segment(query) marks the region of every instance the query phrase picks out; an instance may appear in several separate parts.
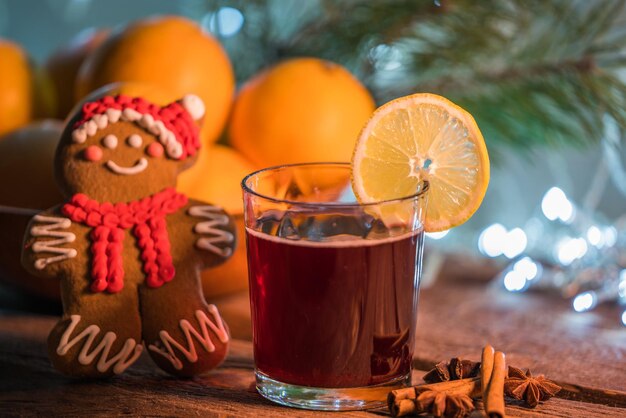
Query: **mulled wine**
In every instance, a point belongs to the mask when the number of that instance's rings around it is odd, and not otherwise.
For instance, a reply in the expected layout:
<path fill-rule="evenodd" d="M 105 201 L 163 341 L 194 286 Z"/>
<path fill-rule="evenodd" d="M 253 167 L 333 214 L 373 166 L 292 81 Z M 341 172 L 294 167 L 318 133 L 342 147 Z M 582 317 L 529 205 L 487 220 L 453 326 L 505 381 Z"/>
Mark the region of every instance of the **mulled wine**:
<path fill-rule="evenodd" d="M 247 241 L 255 362 L 258 371 L 278 381 L 297 385 L 330 388 L 360 387 L 374 385 L 406 376 L 410 373 L 417 308 L 417 297 L 419 281 L 419 260 L 423 238 L 421 231 L 390 238 L 369 240 L 353 236 L 330 242 L 317 242 L 276 237 L 247 228 Z"/>

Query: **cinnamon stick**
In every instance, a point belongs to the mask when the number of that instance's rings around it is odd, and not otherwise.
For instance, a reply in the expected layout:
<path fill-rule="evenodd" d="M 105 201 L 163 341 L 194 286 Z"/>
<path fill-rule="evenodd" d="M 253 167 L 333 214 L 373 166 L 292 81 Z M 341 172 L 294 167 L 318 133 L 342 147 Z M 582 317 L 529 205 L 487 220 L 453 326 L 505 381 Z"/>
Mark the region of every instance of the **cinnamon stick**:
<path fill-rule="evenodd" d="M 413 402 L 417 397 L 414 386 L 391 391 L 388 395 L 387 400 L 387 404 L 390 412 L 394 417 L 406 415 L 415 412 L 415 403 Z"/>
<path fill-rule="evenodd" d="M 403 388 L 394 390 L 389 393 L 394 395 L 394 399 L 398 400 L 409 399 L 415 399 L 416 397 L 415 387 L 406 387 L 408 388 Z"/>
<path fill-rule="evenodd" d="M 468 378 L 451 381 L 448 381 L 430 384 L 419 385 L 413 387 L 418 397 L 420 393 L 429 390 L 433 390 L 445 392 L 448 394 L 463 394 L 473 398 L 480 396 L 480 377 L 475 377 L 473 378 Z"/>
<path fill-rule="evenodd" d="M 407 399 L 403 399 L 395 402 L 390 406 L 390 412 L 393 417 L 400 417 L 418 412 L 417 409 L 417 404 L 412 400 Z"/>
<path fill-rule="evenodd" d="M 471 398 L 480 396 L 481 385 L 479 377 L 442 382 L 431 384 L 427 384 L 394 390 L 389 393 L 387 401 L 389 410 L 392 416 L 397 417 L 420 412 L 416 400 L 419 395 L 427 391 L 433 391 L 442 392 L 448 395 L 466 395 Z"/>
<path fill-rule="evenodd" d="M 486 397 L 483 398 L 486 416 L 490 418 L 505 418 L 505 412 L 504 389 L 504 383 L 507 372 L 505 356 L 503 352 L 498 351 L 494 353 L 493 367 L 489 383 L 487 388 Z"/>
<path fill-rule="evenodd" d="M 481 390 L 484 406 L 485 404 L 485 411 L 487 408 L 487 392 L 492 373 L 493 367 L 494 357 L 495 351 L 493 347 L 488 344 L 483 349 L 481 359 L 481 367 L 480 371 L 481 383 Z"/>

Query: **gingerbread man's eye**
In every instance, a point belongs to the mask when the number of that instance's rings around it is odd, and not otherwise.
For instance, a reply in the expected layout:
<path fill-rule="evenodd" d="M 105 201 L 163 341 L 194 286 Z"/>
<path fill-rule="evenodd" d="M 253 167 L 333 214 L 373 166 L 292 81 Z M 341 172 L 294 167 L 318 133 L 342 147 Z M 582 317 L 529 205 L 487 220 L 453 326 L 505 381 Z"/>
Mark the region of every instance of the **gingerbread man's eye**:
<path fill-rule="evenodd" d="M 133 134 L 127 138 L 127 141 L 128 145 L 134 148 L 140 148 L 143 142 L 141 136 L 137 134 Z"/>
<path fill-rule="evenodd" d="M 114 149 L 116 148 L 118 144 L 118 140 L 116 136 L 111 134 L 108 135 L 107 135 L 103 138 L 102 142 L 105 147 L 109 149 Z"/>

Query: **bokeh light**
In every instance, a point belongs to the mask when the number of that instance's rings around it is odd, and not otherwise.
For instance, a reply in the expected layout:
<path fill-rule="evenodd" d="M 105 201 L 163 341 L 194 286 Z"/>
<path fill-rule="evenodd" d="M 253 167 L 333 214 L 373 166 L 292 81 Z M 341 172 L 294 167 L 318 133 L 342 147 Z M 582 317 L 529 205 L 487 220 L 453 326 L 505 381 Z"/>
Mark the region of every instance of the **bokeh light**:
<path fill-rule="evenodd" d="M 540 275 L 541 266 L 533 260 L 530 257 L 526 256 L 517 261 L 513 266 L 513 270 L 519 272 L 525 279 L 530 281 L 534 279 Z"/>
<path fill-rule="evenodd" d="M 542 200 L 541 206 L 544 216 L 549 220 L 554 221 L 558 219 L 566 223 L 572 222 L 575 214 L 575 208 L 561 189 L 557 187 L 553 187 L 547 191 Z"/>
<path fill-rule="evenodd" d="M 626 299 L 626 269 L 622 269 L 619 275 L 618 294 L 620 298 L 622 298 Z"/>
<path fill-rule="evenodd" d="M 520 228 L 515 228 L 506 234 L 506 239 L 504 244 L 503 253 L 507 258 L 511 259 L 523 253 L 526 248 L 527 244 L 527 238 L 525 232 Z"/>
<path fill-rule="evenodd" d="M 229 37 L 233 36 L 239 32 L 243 26 L 244 22 L 244 16 L 238 9 L 231 7 L 222 7 L 216 12 L 205 15 L 201 22 L 202 26 L 207 29 L 212 33 L 216 34 L 222 37 Z"/>
<path fill-rule="evenodd" d="M 590 227 L 589 227 L 587 231 L 587 241 L 592 245 L 598 248 L 600 248 L 603 246 L 604 242 L 602 231 L 596 226 L 594 225 Z"/>
<path fill-rule="evenodd" d="M 604 242 L 607 247 L 611 247 L 615 245 L 617 240 L 617 231 L 615 227 L 611 226 L 604 228 L 603 234 Z"/>
<path fill-rule="evenodd" d="M 496 257 L 502 254 L 504 245 L 507 237 L 507 230 L 503 225 L 496 223 L 483 230 L 478 239 L 478 247 L 481 253 L 490 257 Z"/>
<path fill-rule="evenodd" d="M 505 274 L 503 281 L 505 287 L 508 291 L 515 292 L 520 291 L 524 289 L 526 285 L 526 279 L 523 274 L 515 270 L 511 270 Z"/>
<path fill-rule="evenodd" d="M 593 308 L 597 303 L 597 297 L 595 292 L 590 291 L 586 292 L 580 294 L 575 297 L 572 303 L 573 307 L 576 312 L 584 312 L 589 310 Z"/>
<path fill-rule="evenodd" d="M 558 242 L 556 249 L 556 257 L 560 263 L 566 266 L 570 265 L 572 262 L 582 257 L 587 253 L 588 247 L 586 241 L 582 238 L 573 238 L 567 237 Z"/>
<path fill-rule="evenodd" d="M 491 257 L 496 257 L 503 255 L 510 259 L 514 258 L 524 252 L 528 244 L 528 240 L 525 232 L 520 228 L 515 228 L 509 231 L 501 224 L 495 223 L 483 230 L 478 239 L 478 247 L 480 252 L 484 255 Z"/>

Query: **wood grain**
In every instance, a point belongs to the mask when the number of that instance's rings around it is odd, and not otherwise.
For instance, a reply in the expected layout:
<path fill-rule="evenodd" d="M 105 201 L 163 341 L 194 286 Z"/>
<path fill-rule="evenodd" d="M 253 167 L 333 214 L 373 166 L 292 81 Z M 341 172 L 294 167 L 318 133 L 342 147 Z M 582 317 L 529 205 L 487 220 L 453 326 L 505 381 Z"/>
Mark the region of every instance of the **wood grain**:
<path fill-rule="evenodd" d="M 233 340 L 229 355 L 222 367 L 204 376 L 183 380 L 170 377 L 154 367 L 145 356 L 124 375 L 107 381 L 76 381 L 59 375 L 50 365 L 45 355 L 45 336 L 56 320 L 52 317 L 25 315 L 5 315 L 0 317 L 0 414 L 7 417 L 20 416 L 118 416 L 122 415 L 143 416 L 270 417 L 311 417 L 325 415 L 319 412 L 295 410 L 274 405 L 257 394 L 254 388 L 252 349 L 250 341 Z M 557 416 L 565 417 L 580 416 L 590 417 L 625 416 L 626 410 L 559 399 L 554 399 L 532 410 L 517 406 L 507 407 L 507 415 L 512 417 Z M 387 410 L 346 412 L 338 415 L 347 417 L 373 417 L 377 415 L 388 415 Z M 423 371 L 414 373 L 414 383 L 419 382 Z M 473 416 L 482 416 L 477 412 Z"/>
<path fill-rule="evenodd" d="M 507 416 L 532 417 L 626 417 L 625 397 L 626 381 L 626 337 L 624 329 L 610 322 L 615 313 L 610 306 L 585 315 L 573 314 L 567 303 L 546 295 L 514 295 L 483 285 L 442 282 L 421 293 L 415 365 L 423 371 L 438 361 L 455 356 L 478 359 L 483 345 L 488 342 L 507 353 L 507 361 L 519 367 L 531 367 L 535 373 L 543 373 L 565 384 L 564 399 L 553 399 L 533 409 L 512 405 L 507 407 Z M 12 311 L 0 311 L 0 416 L 109 416 L 130 415 L 134 416 L 283 417 L 310 417 L 324 415 L 318 412 L 295 410 L 274 405 L 256 393 L 254 383 L 251 339 L 247 293 L 217 301 L 236 338 L 224 365 L 207 375 L 187 380 L 174 379 L 154 367 L 146 355 L 124 375 L 107 381 L 76 381 L 62 376 L 52 369 L 46 356 L 45 339 L 56 320 L 55 316 Z M 346 412 L 333 416 L 368 417 L 389 415 L 385 409 L 370 411 Z M 418 383 L 423 372 L 415 371 L 413 380 Z M 483 416 L 478 402 L 479 409 L 473 416 Z"/>
<path fill-rule="evenodd" d="M 619 322 L 619 308 L 615 306 L 603 306 L 595 311 L 583 314 L 575 313 L 571 308 L 569 302 L 546 294 L 512 294 L 493 286 L 482 286 L 445 283 L 423 291 L 420 297 L 416 350 L 417 364 L 422 368 L 428 368 L 434 362 L 456 356 L 480 361 L 481 347 L 488 343 L 507 354 L 507 363 L 522 368 L 530 368 L 533 372 L 547 375 L 551 378 L 560 381 L 626 392 L 626 330 Z"/>

